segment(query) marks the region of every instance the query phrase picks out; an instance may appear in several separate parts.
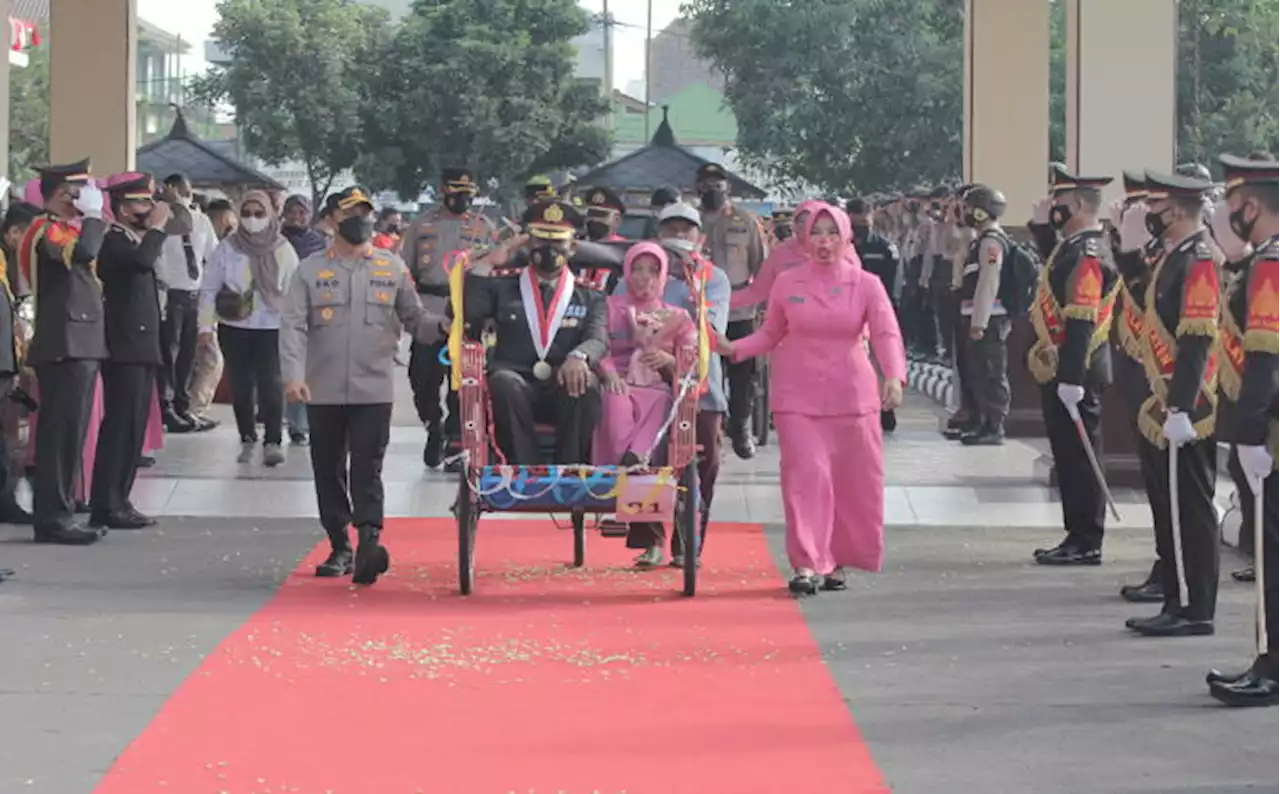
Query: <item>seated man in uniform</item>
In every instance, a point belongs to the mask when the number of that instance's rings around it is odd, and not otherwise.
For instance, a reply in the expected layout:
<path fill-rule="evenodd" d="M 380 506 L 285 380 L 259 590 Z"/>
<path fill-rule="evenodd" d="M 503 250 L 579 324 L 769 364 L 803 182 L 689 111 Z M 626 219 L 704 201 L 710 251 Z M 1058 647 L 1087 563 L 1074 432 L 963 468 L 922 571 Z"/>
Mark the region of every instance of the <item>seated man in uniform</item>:
<path fill-rule="evenodd" d="M 495 441 L 509 464 L 540 464 L 535 428 L 536 422 L 553 423 L 556 429 L 555 464 L 589 463 L 589 447 L 600 413 L 599 382 L 591 371 L 607 350 L 605 299 L 598 291 L 575 281 L 568 267 L 575 230 L 581 223 L 581 214 L 570 204 L 557 200 L 545 200 L 534 203 L 525 213 L 524 226 L 529 239 L 528 266 L 510 271 L 498 271 L 489 276 L 468 272 L 464 296 L 464 315 L 467 337 L 477 342 L 489 322 L 496 330 L 496 342 L 489 354 L 488 388 L 492 402 Z"/>

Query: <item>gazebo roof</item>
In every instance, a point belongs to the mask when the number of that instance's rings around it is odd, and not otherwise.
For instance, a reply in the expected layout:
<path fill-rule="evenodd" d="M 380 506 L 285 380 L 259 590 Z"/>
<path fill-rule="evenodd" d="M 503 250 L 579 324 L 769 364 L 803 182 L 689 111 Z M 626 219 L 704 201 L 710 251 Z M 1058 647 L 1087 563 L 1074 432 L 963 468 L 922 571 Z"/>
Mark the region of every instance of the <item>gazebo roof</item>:
<path fill-rule="evenodd" d="M 167 136 L 140 147 L 136 154 L 138 170 L 152 174 L 158 180 L 175 173 L 184 174 L 195 186 L 235 186 L 283 189 L 283 185 L 271 178 L 219 152 L 213 147 L 197 138 L 189 129 L 182 113 L 178 108 L 174 124 Z"/>
<path fill-rule="evenodd" d="M 695 185 L 697 169 L 711 162 L 682 147 L 677 143 L 668 118 L 668 108 L 663 106 L 663 119 L 654 134 L 649 145 L 600 166 L 578 177 L 577 182 L 584 185 L 601 186 L 627 191 L 651 191 L 664 186 L 674 186 L 688 191 Z M 740 198 L 763 199 L 767 193 L 735 174 L 729 173 L 728 178 L 733 195 Z"/>

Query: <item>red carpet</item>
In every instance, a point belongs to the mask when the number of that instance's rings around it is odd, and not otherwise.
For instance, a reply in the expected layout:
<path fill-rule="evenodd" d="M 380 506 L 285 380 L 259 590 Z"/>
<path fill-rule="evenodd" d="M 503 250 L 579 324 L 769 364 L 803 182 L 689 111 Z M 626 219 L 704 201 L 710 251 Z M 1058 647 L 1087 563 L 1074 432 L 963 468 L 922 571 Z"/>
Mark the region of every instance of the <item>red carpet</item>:
<path fill-rule="evenodd" d="M 713 525 L 698 597 L 678 596 L 678 571 L 634 572 L 626 569 L 632 555 L 619 540 L 589 537 L 587 569 L 565 569 L 572 548 L 570 535 L 543 521 L 483 520 L 479 531 L 477 595 L 463 599 L 456 592 L 456 537 L 451 520 L 396 520 L 386 533 L 393 569 L 373 589 L 355 590 L 347 582 L 316 579 L 309 574 L 325 549 L 309 554 L 275 597 L 210 655 L 106 774 L 97 794 L 621 794 L 789 794 L 799 789 L 861 794 L 887 791 L 794 602 L 786 596 L 759 526 Z"/>

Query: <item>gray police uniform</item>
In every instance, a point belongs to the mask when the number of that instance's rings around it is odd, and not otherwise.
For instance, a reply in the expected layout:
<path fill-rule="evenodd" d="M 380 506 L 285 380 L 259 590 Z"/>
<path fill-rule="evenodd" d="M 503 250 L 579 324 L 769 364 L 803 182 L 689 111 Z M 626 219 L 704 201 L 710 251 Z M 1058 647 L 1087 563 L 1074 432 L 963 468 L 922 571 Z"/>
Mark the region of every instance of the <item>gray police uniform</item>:
<path fill-rule="evenodd" d="M 383 522 L 382 464 L 388 442 L 393 400 L 394 357 L 402 331 L 408 329 L 419 343 L 432 344 L 440 340 L 443 317 L 429 312 L 422 307 L 407 267 L 394 253 L 372 248 L 360 258 L 341 259 L 330 249 L 303 259 L 289 286 L 281 313 L 280 352 L 282 373 L 286 382 L 306 381 L 310 392 L 308 415 L 312 431 L 311 456 L 321 521 L 336 550 L 349 548 L 347 525 L 378 530 Z M 350 456 L 350 494 L 348 490 L 348 451 Z"/>

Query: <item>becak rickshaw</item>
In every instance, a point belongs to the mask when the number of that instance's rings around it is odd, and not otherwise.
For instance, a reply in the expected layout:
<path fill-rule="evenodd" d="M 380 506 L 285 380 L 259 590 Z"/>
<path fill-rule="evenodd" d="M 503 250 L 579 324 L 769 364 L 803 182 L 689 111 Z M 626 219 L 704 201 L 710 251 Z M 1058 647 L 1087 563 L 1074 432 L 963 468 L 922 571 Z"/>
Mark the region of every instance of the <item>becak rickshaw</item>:
<path fill-rule="evenodd" d="M 448 345 L 452 388 L 459 392 L 462 462 L 458 474 L 458 493 L 454 508 L 458 530 L 459 592 L 468 596 L 474 588 L 478 525 L 485 512 L 569 514 L 573 533 L 573 568 L 585 564 L 587 516 L 614 515 L 620 522 L 669 522 L 684 542 L 683 595 L 696 594 L 701 504 L 698 481 L 695 424 L 698 400 L 706 381 L 711 347 L 703 278 L 681 257 L 698 310 L 695 344 L 677 347 L 671 411 L 653 449 L 634 465 L 578 461 L 568 464 L 555 464 L 556 427 L 535 423 L 539 462 L 509 462 L 496 444 L 488 379 L 488 347 L 478 326 L 484 318 L 467 317 L 467 289 L 486 289 L 480 278 L 526 278 L 527 264 L 518 257 L 508 266 L 485 275 L 468 271 L 464 253 L 458 252 L 450 269 L 452 324 Z M 568 264 L 571 272 L 608 268 L 620 273 L 626 244 L 596 244 L 578 241 Z M 535 365 L 535 377 L 550 377 L 550 372 L 538 373 Z"/>

